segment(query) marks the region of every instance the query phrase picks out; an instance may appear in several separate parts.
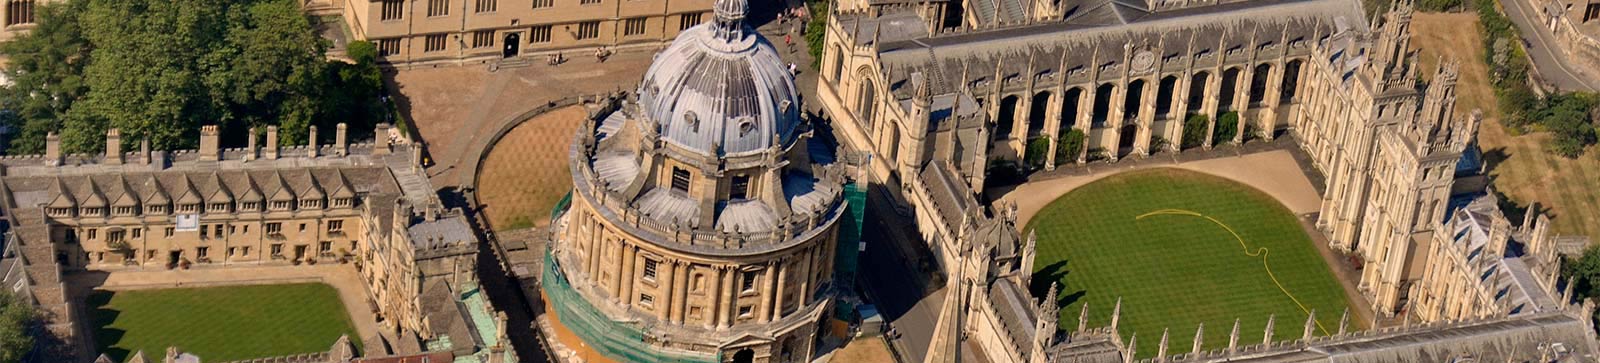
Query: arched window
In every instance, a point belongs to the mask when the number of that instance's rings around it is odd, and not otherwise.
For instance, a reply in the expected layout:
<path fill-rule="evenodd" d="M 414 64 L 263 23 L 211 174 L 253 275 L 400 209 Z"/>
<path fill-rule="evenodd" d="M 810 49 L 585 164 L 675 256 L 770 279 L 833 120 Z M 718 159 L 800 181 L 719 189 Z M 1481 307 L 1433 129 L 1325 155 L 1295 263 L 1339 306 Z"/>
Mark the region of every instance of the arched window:
<path fill-rule="evenodd" d="M 845 67 L 844 60 L 844 52 L 842 48 L 837 45 L 833 47 L 834 60 L 832 63 L 832 73 L 830 78 L 837 84 L 841 82 L 842 72 Z"/>
<path fill-rule="evenodd" d="M 875 86 L 868 72 L 863 71 L 860 80 L 860 87 L 856 104 L 857 116 L 868 131 L 869 133 L 875 120 L 875 107 L 876 101 L 875 90 Z"/>

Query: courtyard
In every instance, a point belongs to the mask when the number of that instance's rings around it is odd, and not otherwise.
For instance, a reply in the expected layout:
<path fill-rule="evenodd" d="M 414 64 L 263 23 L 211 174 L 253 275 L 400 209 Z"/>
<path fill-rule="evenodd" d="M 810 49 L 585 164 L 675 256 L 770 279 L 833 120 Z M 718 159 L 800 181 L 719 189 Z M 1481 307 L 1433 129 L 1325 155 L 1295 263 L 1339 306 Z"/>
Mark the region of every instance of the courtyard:
<path fill-rule="evenodd" d="M 1126 340 L 1135 334 L 1153 344 L 1167 328 L 1179 349 L 1187 349 L 1198 325 L 1205 324 L 1204 349 L 1226 348 L 1234 319 L 1241 321 L 1241 346 L 1259 342 L 1270 315 L 1277 315 L 1273 340 L 1298 340 L 1308 313 L 1316 311 L 1318 336 L 1337 332 L 1339 320 L 1351 301 L 1293 212 L 1267 193 L 1226 178 L 1175 168 L 1151 168 L 1105 176 L 1077 187 L 1040 209 L 1027 223 L 1039 238 L 1034 290 L 1041 293 L 1050 281 L 1060 281 L 1061 324 L 1066 330 L 1075 328 L 1082 304 L 1090 305 L 1089 326 L 1109 326 L 1115 301 L 1122 298 L 1121 332 Z M 1140 349 L 1141 357 L 1154 356 L 1155 349 Z M 1352 316 L 1352 328 L 1360 325 L 1360 318 Z"/>
<path fill-rule="evenodd" d="M 88 298 L 98 351 L 104 352 L 115 361 L 122 361 L 138 351 L 144 351 L 147 359 L 160 359 L 168 346 L 177 346 L 183 351 L 197 355 L 208 361 L 225 361 L 325 351 L 342 335 L 349 335 L 353 343 L 361 342 L 336 288 L 320 283 L 125 290 L 98 290 Z"/>
<path fill-rule="evenodd" d="M 501 231 L 548 225 L 551 209 L 573 188 L 568 161 L 569 148 L 579 126 L 589 113 L 582 105 L 572 105 L 537 115 L 514 127 L 490 148 L 477 177 L 480 206 L 495 228 Z"/>

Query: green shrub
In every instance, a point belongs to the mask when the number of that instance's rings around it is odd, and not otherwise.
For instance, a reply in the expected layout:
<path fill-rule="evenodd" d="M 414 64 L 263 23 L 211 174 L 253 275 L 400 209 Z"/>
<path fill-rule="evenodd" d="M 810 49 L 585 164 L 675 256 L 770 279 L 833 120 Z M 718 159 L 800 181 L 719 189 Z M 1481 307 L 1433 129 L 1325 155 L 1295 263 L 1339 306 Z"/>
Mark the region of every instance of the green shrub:
<path fill-rule="evenodd" d="M 1037 168 L 1041 167 L 1046 163 L 1050 145 L 1050 139 L 1041 137 L 1031 140 L 1027 145 L 1025 156 L 1025 160 L 1029 168 Z"/>
<path fill-rule="evenodd" d="M 1239 114 L 1235 111 L 1230 111 L 1221 115 L 1218 119 L 1214 130 L 1213 141 L 1213 145 L 1227 143 L 1231 142 L 1238 132 Z"/>
<path fill-rule="evenodd" d="M 820 69 L 826 35 L 827 24 L 830 6 L 828 1 L 817 1 L 809 4 L 810 8 L 811 19 L 805 26 L 803 37 L 807 43 L 808 51 L 813 60 L 811 65 L 814 70 Z"/>
<path fill-rule="evenodd" d="M 1202 146 L 1205 140 L 1208 125 L 1210 121 L 1208 116 L 1201 114 L 1190 114 L 1184 122 L 1184 130 L 1180 146 L 1185 149 Z"/>
<path fill-rule="evenodd" d="M 1085 133 L 1081 130 L 1074 128 L 1058 137 L 1055 161 L 1057 165 L 1076 162 L 1078 154 L 1083 151 L 1085 144 L 1086 137 Z"/>

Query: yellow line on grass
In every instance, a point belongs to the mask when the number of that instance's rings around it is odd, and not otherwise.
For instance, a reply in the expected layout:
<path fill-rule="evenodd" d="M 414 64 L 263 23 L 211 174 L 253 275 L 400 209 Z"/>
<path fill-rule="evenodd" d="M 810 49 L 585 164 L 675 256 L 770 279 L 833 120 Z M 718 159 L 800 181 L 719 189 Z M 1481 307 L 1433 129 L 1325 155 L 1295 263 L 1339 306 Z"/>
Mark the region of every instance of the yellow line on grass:
<path fill-rule="evenodd" d="M 1265 247 L 1259 247 L 1252 253 L 1245 241 L 1236 231 L 1226 224 L 1212 217 L 1193 211 L 1178 209 L 1162 209 L 1139 215 L 1134 219 L 1139 220 L 1149 216 L 1160 215 L 1183 215 L 1204 218 L 1221 227 L 1233 235 L 1243 250 L 1244 254 L 1250 257 L 1260 257 L 1263 267 L 1272 281 L 1283 294 L 1291 299 L 1302 311 L 1310 316 L 1311 311 L 1283 286 L 1276 277 L 1267 261 L 1269 250 Z M 1330 334 L 1319 320 L 1315 323 L 1325 336 Z"/>

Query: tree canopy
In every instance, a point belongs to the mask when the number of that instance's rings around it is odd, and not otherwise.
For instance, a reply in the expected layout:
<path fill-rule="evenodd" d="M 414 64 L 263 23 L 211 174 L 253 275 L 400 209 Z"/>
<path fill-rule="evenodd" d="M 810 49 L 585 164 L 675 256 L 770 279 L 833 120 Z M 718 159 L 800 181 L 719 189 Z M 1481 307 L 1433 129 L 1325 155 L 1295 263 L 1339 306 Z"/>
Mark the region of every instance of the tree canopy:
<path fill-rule="evenodd" d="M 22 299 L 13 294 L 8 290 L 0 290 L 0 362 L 17 362 L 32 349 L 33 340 L 29 332 L 36 320 L 37 315 L 33 307 Z"/>
<path fill-rule="evenodd" d="M 20 131 L 11 142 L 12 153 L 37 153 L 43 150 L 43 135 L 50 130 L 60 132 L 65 152 L 96 152 L 102 149 L 105 129 L 121 128 L 129 144 L 147 136 L 155 149 L 192 148 L 197 142 L 199 125 L 218 124 L 226 135 L 241 135 L 250 126 L 278 125 L 284 128 L 279 141 L 284 144 L 304 144 L 307 126 L 350 122 L 353 130 L 365 130 L 384 115 L 379 99 L 382 94 L 381 76 L 372 56 L 363 55 L 356 64 L 326 60 L 329 43 L 316 34 L 309 19 L 292 0 L 70 0 L 41 6 L 38 28 L 0 49 L 15 62 L 6 72 L 15 84 L 0 90 L 0 105 L 15 113 L 6 118 Z"/>

